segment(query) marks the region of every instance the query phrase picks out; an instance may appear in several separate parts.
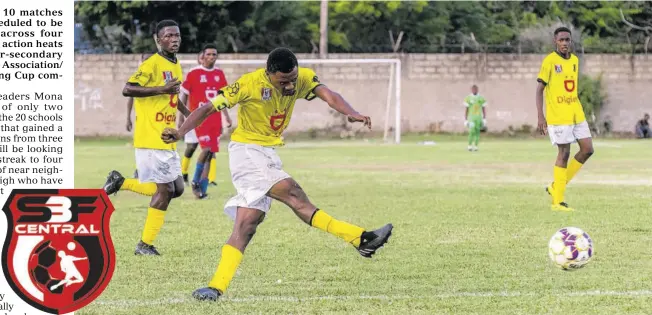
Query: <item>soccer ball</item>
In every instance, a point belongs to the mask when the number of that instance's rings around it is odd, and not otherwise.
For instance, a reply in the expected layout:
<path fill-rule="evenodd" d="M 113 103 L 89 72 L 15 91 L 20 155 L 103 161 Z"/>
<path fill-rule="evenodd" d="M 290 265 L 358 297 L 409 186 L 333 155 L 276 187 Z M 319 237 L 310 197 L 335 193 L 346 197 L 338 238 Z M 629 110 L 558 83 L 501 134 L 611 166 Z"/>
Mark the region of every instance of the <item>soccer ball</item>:
<path fill-rule="evenodd" d="M 549 257 L 556 266 L 564 270 L 574 270 L 584 267 L 592 258 L 594 253 L 593 242 L 589 235 L 581 229 L 576 227 L 566 227 L 557 231 L 552 237 L 549 242 Z"/>
<path fill-rule="evenodd" d="M 58 287 L 54 289 L 50 288 L 61 280 L 56 278 L 51 275 L 51 268 L 54 268 L 57 259 L 56 255 L 57 251 L 51 244 L 51 241 L 47 240 L 38 246 L 33 252 L 28 263 L 28 265 L 32 278 L 40 289 L 45 292 L 51 292 L 49 293 L 59 294 L 63 292 L 63 287 Z"/>

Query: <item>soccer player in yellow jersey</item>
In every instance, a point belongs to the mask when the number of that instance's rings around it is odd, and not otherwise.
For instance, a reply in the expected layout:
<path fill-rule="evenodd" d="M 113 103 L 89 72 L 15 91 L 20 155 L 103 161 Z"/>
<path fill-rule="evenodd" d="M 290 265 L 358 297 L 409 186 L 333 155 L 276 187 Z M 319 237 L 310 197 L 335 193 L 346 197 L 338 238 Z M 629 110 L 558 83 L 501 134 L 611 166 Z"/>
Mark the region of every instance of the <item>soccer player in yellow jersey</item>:
<path fill-rule="evenodd" d="M 127 103 L 127 110 L 126 131 L 131 132 L 133 128 L 133 124 L 131 118 L 131 114 L 133 110 L 133 97 L 129 97 Z M 145 53 L 141 55 L 141 63 L 148 59 L 152 54 L 150 53 Z M 134 172 L 133 178 L 137 178 L 138 176 L 137 168 Z"/>
<path fill-rule="evenodd" d="M 103 188 L 109 195 L 121 190 L 128 190 L 146 195 L 152 196 L 147 217 L 140 242 L 136 246 L 135 255 L 160 255 L 153 244 L 163 224 L 166 211 L 171 200 L 183 194 L 184 186 L 181 174 L 181 164 L 176 145 L 164 143 L 159 136 L 164 129 L 175 125 L 177 111 L 181 111 L 185 116 L 189 114 L 183 103 L 178 101 L 182 74 L 182 68 L 176 56 L 181 40 L 179 27 L 175 21 L 163 20 L 156 25 L 157 41 L 161 50 L 143 62 L 138 69 L 129 79 L 123 90 L 123 96 L 133 97 L 136 116 L 134 135 L 134 142 L 138 179 L 126 179 L 117 171 L 111 171 Z"/>
<path fill-rule="evenodd" d="M 288 125 L 297 99 L 302 98 L 309 100 L 319 97 L 337 111 L 348 116 L 349 122 L 362 122 L 371 129 L 371 119 L 355 111 L 340 95 L 321 84 L 313 70 L 299 66 L 295 56 L 289 49 L 277 48 L 269 54 L 266 67 L 244 75 L 230 85 L 221 89 L 217 97 L 212 100 L 213 106 L 203 106 L 192 112 L 178 131 L 173 129 L 166 129 L 160 138 L 172 144 L 200 124 L 210 114 L 240 104 L 238 111 L 238 125 L 232 134 L 229 146 L 229 165 L 237 195 L 226 202 L 225 211 L 235 222 L 232 234 L 222 249 L 222 256 L 216 271 L 208 286 L 194 291 L 193 295 L 196 299 L 216 301 L 226 291 L 241 261 L 245 249 L 270 208 L 273 198 L 289 206 L 301 220 L 310 225 L 334 235 L 353 245 L 363 257 L 370 257 L 387 242 L 394 226 L 388 224 L 375 231 L 367 231 L 361 227 L 335 219 L 314 205 L 298 183 L 283 170 L 281 161 L 274 148 L 283 144 L 282 133 Z"/>
<path fill-rule="evenodd" d="M 578 97 L 578 86 L 579 66 L 578 57 L 569 51 L 572 43 L 570 30 L 562 26 L 554 31 L 554 38 L 556 45 L 556 51 L 550 54 L 543 60 L 537 80 L 536 101 L 538 116 L 538 130 L 544 135 L 548 133 L 552 143 L 558 147 L 558 153 L 553 172 L 554 181 L 545 189 L 552 197 L 552 211 L 573 211 L 565 201 L 564 196 L 567 184 L 576 174 L 593 153 L 592 137 L 582 106 Z M 569 163 L 570 151 L 570 146 L 574 141 L 578 143 L 580 149 Z M 546 110 L 545 116 L 543 111 L 544 93 Z"/>

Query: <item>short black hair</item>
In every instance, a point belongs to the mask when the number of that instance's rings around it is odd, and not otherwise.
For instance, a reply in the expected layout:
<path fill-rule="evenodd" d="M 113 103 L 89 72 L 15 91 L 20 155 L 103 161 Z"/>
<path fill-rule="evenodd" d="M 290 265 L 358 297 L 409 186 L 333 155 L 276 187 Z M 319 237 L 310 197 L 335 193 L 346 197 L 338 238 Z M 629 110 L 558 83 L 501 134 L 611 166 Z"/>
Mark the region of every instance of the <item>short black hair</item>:
<path fill-rule="evenodd" d="M 285 73 L 290 73 L 294 68 L 298 66 L 298 62 L 296 57 L 292 51 L 286 48 L 276 48 L 269 53 L 267 61 L 267 72 L 272 73 L 280 72 Z"/>
<path fill-rule="evenodd" d="M 166 19 L 168 20 L 163 20 L 158 22 L 156 25 L 155 30 L 155 34 L 159 35 L 160 31 L 166 27 L 173 26 L 179 26 L 178 23 L 173 20 L 172 20 Z"/>
<path fill-rule="evenodd" d="M 563 32 L 569 32 L 567 33 L 572 34 L 569 28 L 565 27 L 561 27 L 557 28 L 554 32 L 554 36 L 557 36 L 558 33 Z"/>
<path fill-rule="evenodd" d="M 209 44 L 211 43 L 207 44 L 203 46 L 201 52 L 199 53 L 203 54 L 207 49 L 213 49 L 217 50 L 218 49 L 216 45 L 214 44 Z"/>

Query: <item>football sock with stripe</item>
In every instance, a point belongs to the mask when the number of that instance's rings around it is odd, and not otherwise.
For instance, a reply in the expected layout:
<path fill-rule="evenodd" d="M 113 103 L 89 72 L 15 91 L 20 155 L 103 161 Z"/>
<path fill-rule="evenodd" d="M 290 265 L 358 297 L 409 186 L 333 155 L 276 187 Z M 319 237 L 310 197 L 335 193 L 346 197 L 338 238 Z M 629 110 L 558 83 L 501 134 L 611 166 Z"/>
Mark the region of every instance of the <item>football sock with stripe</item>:
<path fill-rule="evenodd" d="M 310 225 L 340 238 L 351 244 L 357 248 L 360 244 L 360 239 L 364 230 L 364 229 L 346 222 L 340 221 L 333 218 L 322 210 L 318 209 L 313 214 L 310 223 Z"/>

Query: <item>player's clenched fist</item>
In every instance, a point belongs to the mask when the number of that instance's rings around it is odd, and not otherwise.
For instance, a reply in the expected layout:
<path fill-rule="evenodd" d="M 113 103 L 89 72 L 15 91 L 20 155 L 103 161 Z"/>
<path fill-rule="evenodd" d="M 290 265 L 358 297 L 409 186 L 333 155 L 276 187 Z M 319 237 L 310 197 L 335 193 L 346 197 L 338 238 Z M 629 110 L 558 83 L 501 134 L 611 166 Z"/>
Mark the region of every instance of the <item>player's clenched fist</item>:
<path fill-rule="evenodd" d="M 180 138 L 179 134 L 177 130 L 172 128 L 165 128 L 162 133 L 161 138 L 165 143 L 170 144 L 178 141 Z"/>
<path fill-rule="evenodd" d="M 162 88 L 162 90 L 163 94 L 178 94 L 180 93 L 180 89 L 181 81 L 180 81 L 174 77 L 173 79 L 165 84 Z"/>
<path fill-rule="evenodd" d="M 352 123 L 355 122 L 363 122 L 364 126 L 367 126 L 370 130 L 371 128 L 371 120 L 369 116 L 365 116 L 360 114 L 353 114 L 348 116 L 348 121 Z"/>

